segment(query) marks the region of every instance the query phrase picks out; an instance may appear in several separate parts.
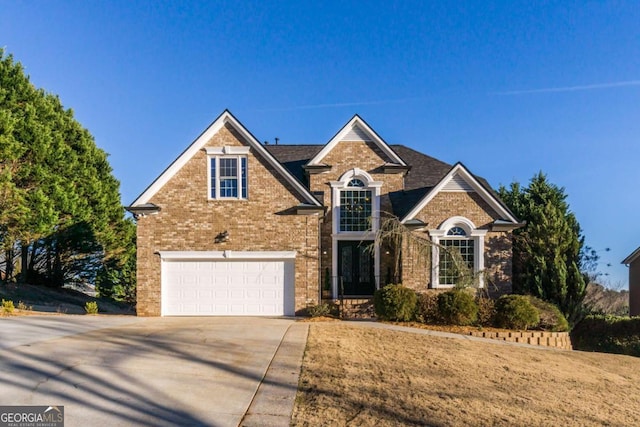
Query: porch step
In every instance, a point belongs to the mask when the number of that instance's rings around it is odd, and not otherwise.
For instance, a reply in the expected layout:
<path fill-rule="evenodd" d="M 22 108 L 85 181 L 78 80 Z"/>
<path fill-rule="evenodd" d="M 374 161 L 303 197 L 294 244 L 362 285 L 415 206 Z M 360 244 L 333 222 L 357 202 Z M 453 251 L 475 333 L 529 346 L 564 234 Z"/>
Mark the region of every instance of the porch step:
<path fill-rule="evenodd" d="M 341 307 L 341 301 L 336 299 L 335 304 L 342 308 L 342 317 L 346 319 L 371 319 L 375 318 L 375 312 L 373 303 L 373 299 L 344 299 Z"/>

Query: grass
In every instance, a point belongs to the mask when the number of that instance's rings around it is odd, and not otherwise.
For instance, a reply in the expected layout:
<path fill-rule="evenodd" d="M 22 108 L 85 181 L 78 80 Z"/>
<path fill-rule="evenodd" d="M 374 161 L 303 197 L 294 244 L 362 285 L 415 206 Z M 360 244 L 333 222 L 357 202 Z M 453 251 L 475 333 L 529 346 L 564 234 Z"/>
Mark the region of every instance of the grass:
<path fill-rule="evenodd" d="M 296 426 L 338 425 L 371 426 L 419 425 L 436 426 L 496 425 L 501 426 L 592 426 L 608 425 L 617 426 L 636 425 L 640 415 L 640 359 L 619 355 L 536 349 L 368 328 L 364 326 L 329 323 L 311 323 L 292 423 Z"/>

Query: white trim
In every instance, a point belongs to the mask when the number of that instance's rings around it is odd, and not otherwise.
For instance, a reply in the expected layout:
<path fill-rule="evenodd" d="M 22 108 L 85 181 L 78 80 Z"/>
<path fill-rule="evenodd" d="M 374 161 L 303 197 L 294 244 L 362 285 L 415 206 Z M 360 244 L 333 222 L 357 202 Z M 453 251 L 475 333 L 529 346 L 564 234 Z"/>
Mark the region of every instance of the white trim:
<path fill-rule="evenodd" d="M 225 146 L 223 147 L 205 147 L 205 152 L 206 150 L 207 155 L 226 155 L 245 154 L 249 154 L 251 148 L 247 146 Z"/>
<path fill-rule="evenodd" d="M 455 216 L 446 220 L 439 226 L 438 230 L 434 230 L 434 231 L 446 233 L 442 235 L 445 235 L 452 227 L 458 226 L 464 229 L 468 236 L 477 228 L 472 221 L 464 217 L 460 216 Z"/>
<path fill-rule="evenodd" d="M 475 274 L 484 270 L 484 241 L 488 230 L 481 229 L 477 229 L 472 221 L 462 216 L 455 216 L 446 220 L 440 225 L 438 229 L 429 230 L 430 237 L 434 245 L 431 252 L 432 257 L 431 262 L 431 288 L 436 289 L 447 289 L 452 288 L 456 285 L 443 284 L 439 284 L 439 253 L 440 251 L 439 244 L 441 240 L 458 239 L 470 239 L 474 240 L 474 264 L 473 273 Z M 447 232 L 452 228 L 458 226 L 462 228 L 467 232 L 467 236 L 447 236 Z M 478 287 L 483 288 L 485 283 L 481 274 L 478 279 Z"/>
<path fill-rule="evenodd" d="M 333 235 L 349 235 L 362 236 L 368 233 L 374 233 L 378 230 L 379 226 L 380 199 L 382 183 L 381 181 L 373 181 L 373 178 L 366 172 L 358 168 L 353 168 L 342 175 L 339 181 L 331 181 L 330 185 L 332 189 L 332 208 L 333 218 L 332 231 Z M 349 188 L 348 183 L 354 178 L 364 178 L 365 183 L 365 187 L 356 187 L 360 190 L 368 190 L 372 191 L 372 210 L 371 214 L 373 219 L 372 224 L 372 229 L 361 232 L 348 232 L 340 231 L 339 227 L 340 223 L 340 191 Z"/>
<path fill-rule="evenodd" d="M 339 179 L 339 181 L 331 181 L 330 183 L 332 190 L 332 259 L 332 290 L 334 299 L 338 297 L 338 287 L 336 279 L 338 276 L 338 241 L 358 241 L 375 240 L 375 234 L 379 227 L 380 198 L 381 188 L 383 183 L 380 181 L 374 181 L 372 176 L 365 171 L 358 168 L 353 168 L 344 173 Z M 359 178 L 365 183 L 365 187 L 357 187 L 357 189 L 371 191 L 372 195 L 372 219 L 371 230 L 363 231 L 340 231 L 340 192 L 348 188 L 348 183 L 355 178 Z M 374 278 L 376 289 L 379 289 L 379 284 L 380 270 L 380 249 L 377 245 L 374 249 Z"/>
<path fill-rule="evenodd" d="M 315 206 L 322 206 L 316 198 L 271 155 L 262 145 L 229 111 L 225 110 L 176 160 L 131 204 L 132 208 L 149 202 L 154 195 L 185 165 L 191 158 L 209 142 L 213 136 L 220 131 L 223 126 L 227 123 L 234 127 L 252 148 L 270 163 L 304 198 L 309 203 Z"/>
<path fill-rule="evenodd" d="M 313 165 L 320 165 L 325 156 L 356 126 L 371 136 L 371 141 L 377 145 L 393 162 L 403 166 L 407 166 L 406 164 L 376 132 L 372 129 L 356 114 L 350 121 L 341 128 L 338 132 L 323 148 L 316 156 L 307 163 L 308 166 Z"/>
<path fill-rule="evenodd" d="M 640 258 L 640 247 L 639 247 L 621 262 L 624 264 L 628 266 L 632 263 L 637 259 Z"/>
<path fill-rule="evenodd" d="M 400 222 L 404 224 L 407 221 L 415 218 L 420 212 L 446 185 L 452 178 L 458 174 L 469 183 L 472 188 L 496 211 L 502 218 L 507 219 L 515 224 L 518 223 L 517 219 L 490 193 L 478 181 L 460 162 L 454 166 L 444 178 L 428 193 L 416 205 Z"/>
<path fill-rule="evenodd" d="M 347 171 L 339 178 L 338 182 L 344 183 L 345 187 L 351 180 L 351 179 L 364 177 L 367 182 L 374 182 L 372 176 L 365 171 L 361 169 L 356 167 Z"/>
<path fill-rule="evenodd" d="M 248 156 L 243 155 L 208 154 L 207 191 L 208 200 L 249 200 L 249 161 Z M 237 197 L 222 197 L 220 194 L 220 163 L 219 159 L 236 159 L 236 169 L 237 189 L 238 193 Z M 216 181 L 215 196 L 212 196 L 211 187 L 212 176 L 211 175 L 211 161 L 216 161 L 216 175 L 215 179 Z M 243 197 L 242 192 L 242 160 L 246 160 L 246 197 Z"/>
<path fill-rule="evenodd" d="M 228 250 L 226 251 L 160 251 L 158 252 L 162 261 L 181 260 L 232 260 L 255 259 L 295 259 L 296 255 L 296 251 L 234 251 Z"/>

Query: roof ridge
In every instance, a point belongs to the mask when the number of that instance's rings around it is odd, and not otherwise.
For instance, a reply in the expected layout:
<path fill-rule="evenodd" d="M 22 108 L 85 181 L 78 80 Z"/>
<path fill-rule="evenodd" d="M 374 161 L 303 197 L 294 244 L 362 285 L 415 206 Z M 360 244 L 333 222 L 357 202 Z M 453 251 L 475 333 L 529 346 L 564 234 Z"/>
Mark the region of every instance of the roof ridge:
<path fill-rule="evenodd" d="M 289 147 L 294 146 L 305 146 L 303 147 L 312 146 L 320 146 L 324 145 L 324 144 L 317 143 L 319 144 L 313 143 L 315 144 L 300 143 L 296 143 L 292 144 L 284 143 L 273 144 L 269 143 L 270 144 L 264 144 L 264 143 L 261 145 L 269 147 L 285 146 Z"/>

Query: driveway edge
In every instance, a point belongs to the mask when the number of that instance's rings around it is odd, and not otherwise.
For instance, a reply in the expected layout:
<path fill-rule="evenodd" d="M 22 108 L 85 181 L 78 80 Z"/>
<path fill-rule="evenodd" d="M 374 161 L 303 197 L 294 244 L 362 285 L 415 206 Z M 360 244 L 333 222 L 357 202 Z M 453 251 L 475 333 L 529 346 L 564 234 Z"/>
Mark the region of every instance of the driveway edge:
<path fill-rule="evenodd" d="M 259 426 L 272 427 L 289 426 L 296 396 L 303 357 L 306 345 L 309 327 L 308 323 L 296 322 L 289 327 L 283 338 L 251 403 L 240 424 L 247 427 Z"/>

